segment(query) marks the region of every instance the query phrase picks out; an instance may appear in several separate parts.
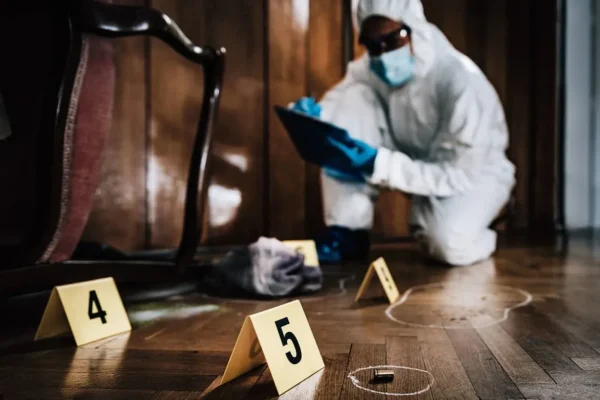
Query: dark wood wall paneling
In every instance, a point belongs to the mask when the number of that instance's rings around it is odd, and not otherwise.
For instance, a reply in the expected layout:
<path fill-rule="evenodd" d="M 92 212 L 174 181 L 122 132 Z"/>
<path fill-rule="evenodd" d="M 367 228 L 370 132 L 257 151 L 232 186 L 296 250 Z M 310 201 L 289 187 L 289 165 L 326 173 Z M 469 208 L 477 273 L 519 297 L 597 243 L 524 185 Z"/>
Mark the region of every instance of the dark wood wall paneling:
<path fill-rule="evenodd" d="M 530 172 L 528 168 L 524 168 L 528 163 L 531 146 L 531 129 L 533 122 L 531 116 L 531 107 L 533 98 L 530 87 L 532 62 L 531 58 L 533 43 L 530 36 L 530 23 L 532 11 L 529 2 L 510 0 L 509 4 L 511 11 L 508 21 L 510 27 L 508 39 L 509 43 L 509 59 L 521 61 L 509 63 L 508 69 L 510 97 L 505 107 L 507 114 L 507 118 L 511 134 L 511 141 L 508 153 L 511 159 L 518 167 L 516 175 L 518 181 L 515 191 L 517 206 L 517 213 L 513 224 L 519 227 L 527 227 L 529 223 L 530 208 L 529 204 Z"/>
<path fill-rule="evenodd" d="M 272 109 L 273 105 L 284 105 L 304 95 L 319 97 L 342 77 L 345 70 L 343 26 L 351 0 L 335 2 L 328 0 L 176 0 L 151 0 L 151 5 L 170 15 L 194 42 L 227 47 L 226 78 L 216 131 L 206 236 L 206 243 L 248 243 L 262 234 L 285 239 L 311 237 L 323 227 L 319 169 L 300 160 Z M 101 240 L 127 250 L 146 247 L 172 247 L 178 244 L 182 227 L 184 191 L 192 142 L 201 102 L 202 72 L 176 54 L 160 41 L 136 38 L 117 41 L 118 88 L 114 114 L 115 121 L 95 205 L 86 234 L 87 239 Z M 549 228 L 555 219 L 556 111 L 555 69 L 556 46 L 556 9 L 551 2 L 540 0 L 446 0 L 423 0 L 426 16 L 444 32 L 455 46 L 474 60 L 493 83 L 504 105 L 510 130 L 509 156 L 517 166 L 517 214 L 510 220 L 509 228 Z M 374 234 L 379 238 L 394 238 L 408 235 L 409 196 L 386 191 L 381 194 L 375 217 Z M 354 57 L 360 56 L 363 50 L 354 42 Z M 122 3 L 141 4 L 144 0 L 121 0 Z"/>
<path fill-rule="evenodd" d="M 268 0 L 268 61 L 268 84 L 269 106 L 267 110 L 268 120 L 268 175 L 268 197 L 265 213 L 268 217 L 267 230 L 271 236 L 283 238 L 303 237 L 305 233 L 306 209 L 305 197 L 306 191 L 306 171 L 304 161 L 300 158 L 278 118 L 272 111 L 273 106 L 287 104 L 305 95 L 307 88 L 309 1 L 285 0 Z"/>
<path fill-rule="evenodd" d="M 265 144 L 265 108 L 267 81 L 265 76 L 267 41 L 265 34 L 267 21 L 265 12 L 266 2 L 254 0 L 201 0 L 206 7 L 205 28 L 207 35 L 200 43 L 216 46 L 223 46 L 227 49 L 226 74 L 214 143 L 211 191 L 209 202 L 209 219 L 207 235 L 208 242 L 229 243 L 245 243 L 255 240 L 265 229 L 264 203 L 268 195 L 266 191 L 265 166 L 266 151 Z"/>
<path fill-rule="evenodd" d="M 557 8 L 555 3 L 542 0 L 532 0 L 532 19 L 530 24 L 532 39 L 535 44 L 532 53 L 533 59 L 531 88 L 534 94 L 533 117 L 536 126 L 532 126 L 534 155 L 530 153 L 530 160 L 533 164 L 530 181 L 533 191 L 532 195 L 530 225 L 547 232 L 555 227 L 558 214 L 556 207 L 557 202 L 556 187 L 558 172 L 556 167 L 558 156 L 556 116 L 558 112 L 557 81 Z"/>

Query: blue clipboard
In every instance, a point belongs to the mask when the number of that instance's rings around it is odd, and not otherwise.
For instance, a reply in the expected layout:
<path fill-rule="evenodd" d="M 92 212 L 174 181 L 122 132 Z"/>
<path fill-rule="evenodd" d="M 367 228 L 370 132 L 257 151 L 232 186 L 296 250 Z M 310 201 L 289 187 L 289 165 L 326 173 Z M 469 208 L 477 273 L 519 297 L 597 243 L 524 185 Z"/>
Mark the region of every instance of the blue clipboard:
<path fill-rule="evenodd" d="M 330 137 L 340 142 L 352 145 L 353 143 L 346 130 L 303 113 L 279 106 L 274 106 L 275 111 L 285 128 L 297 151 L 305 161 L 322 166 L 324 164 L 326 152 L 325 149 L 330 146 L 327 142 L 327 138 Z"/>

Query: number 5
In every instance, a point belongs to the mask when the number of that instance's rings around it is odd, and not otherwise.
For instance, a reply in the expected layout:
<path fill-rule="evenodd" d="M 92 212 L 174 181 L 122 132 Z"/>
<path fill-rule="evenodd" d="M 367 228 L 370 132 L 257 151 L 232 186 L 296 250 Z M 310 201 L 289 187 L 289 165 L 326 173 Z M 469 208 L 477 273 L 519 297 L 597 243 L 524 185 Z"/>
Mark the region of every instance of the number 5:
<path fill-rule="evenodd" d="M 274 322 L 275 323 L 283 346 L 285 346 L 289 340 L 294 346 L 296 355 L 294 357 L 290 352 L 286 352 L 287 359 L 293 364 L 299 364 L 302 358 L 302 354 L 300 346 L 298 341 L 296 337 L 292 332 L 288 332 L 284 334 L 283 327 L 289 324 L 289 319 L 286 317 Z"/>

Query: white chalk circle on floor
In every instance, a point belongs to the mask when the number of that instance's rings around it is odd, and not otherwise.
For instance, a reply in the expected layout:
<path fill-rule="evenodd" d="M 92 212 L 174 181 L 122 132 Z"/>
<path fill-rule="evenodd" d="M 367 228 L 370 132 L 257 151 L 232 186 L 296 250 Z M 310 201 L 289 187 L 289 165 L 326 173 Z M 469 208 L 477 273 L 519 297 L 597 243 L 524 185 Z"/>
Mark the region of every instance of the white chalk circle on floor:
<path fill-rule="evenodd" d="M 434 383 L 434 376 L 428 371 L 416 368 L 403 366 L 387 365 L 379 365 L 377 366 L 370 366 L 357 369 L 349 373 L 347 377 L 349 378 L 354 386 L 360 389 L 371 393 L 389 396 L 404 397 L 420 395 L 430 390 Z M 408 393 L 399 393 L 379 391 L 367 388 L 361 385 L 360 380 L 356 377 L 356 373 L 367 370 L 373 370 L 375 369 L 385 369 L 406 370 L 419 372 L 426 375 L 429 382 L 426 387 L 417 391 Z"/>
<path fill-rule="evenodd" d="M 479 329 L 489 327 L 506 321 L 511 311 L 518 308 L 523 307 L 532 302 L 533 296 L 528 292 L 521 289 L 500 285 L 488 285 L 484 288 L 496 288 L 518 294 L 523 300 L 507 307 L 504 307 L 501 313 L 501 317 L 484 323 L 466 326 L 461 326 L 430 324 L 421 324 L 402 320 L 395 317 L 392 313 L 395 309 L 404 304 L 409 298 L 411 294 L 430 289 L 444 289 L 447 285 L 443 283 L 434 283 L 432 284 L 427 284 L 414 286 L 406 290 L 400 299 L 395 303 L 389 306 L 385 312 L 387 318 L 397 323 L 411 327 L 422 328 L 453 329 Z M 463 290 L 468 290 L 468 286 L 463 285 L 457 287 Z M 469 295 L 468 291 L 461 294 Z"/>

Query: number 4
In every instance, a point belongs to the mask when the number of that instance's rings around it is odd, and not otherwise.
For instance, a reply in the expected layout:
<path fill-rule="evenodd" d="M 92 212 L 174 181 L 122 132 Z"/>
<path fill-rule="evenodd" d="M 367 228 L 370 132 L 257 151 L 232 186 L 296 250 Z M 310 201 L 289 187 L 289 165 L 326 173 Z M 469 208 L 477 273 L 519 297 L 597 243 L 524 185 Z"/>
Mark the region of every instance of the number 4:
<path fill-rule="evenodd" d="M 294 346 L 296 354 L 294 357 L 290 352 L 286 352 L 286 356 L 290 363 L 295 364 L 299 364 L 302 358 L 302 354 L 300 346 L 298 341 L 295 335 L 291 332 L 283 333 L 283 327 L 289 324 L 289 319 L 286 317 L 279 320 L 275 321 L 276 326 L 283 346 L 285 346 L 289 340 Z"/>
<path fill-rule="evenodd" d="M 97 318 L 101 318 L 102 324 L 106 324 L 107 320 L 106 319 L 106 311 L 103 310 L 101 306 L 97 295 L 95 290 L 91 290 L 89 293 L 88 315 L 91 320 Z M 97 310 L 95 313 L 93 310 L 94 304 Z"/>

